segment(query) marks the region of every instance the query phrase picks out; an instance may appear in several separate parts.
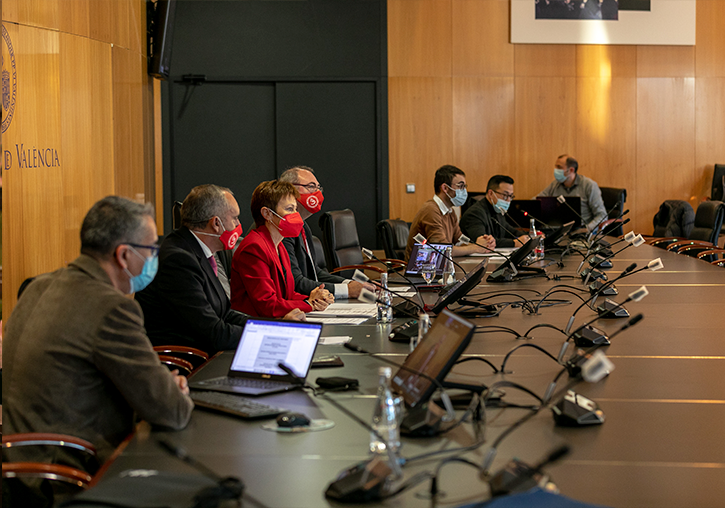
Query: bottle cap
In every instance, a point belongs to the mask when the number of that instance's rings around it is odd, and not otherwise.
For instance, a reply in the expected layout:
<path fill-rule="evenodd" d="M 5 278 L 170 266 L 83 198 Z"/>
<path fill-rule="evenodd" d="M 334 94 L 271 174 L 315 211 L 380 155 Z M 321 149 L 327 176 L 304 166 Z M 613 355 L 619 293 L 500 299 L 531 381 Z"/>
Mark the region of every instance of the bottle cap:
<path fill-rule="evenodd" d="M 387 377 L 391 377 L 392 375 L 392 368 L 390 367 L 379 367 L 378 372 L 379 370 L 379 375 Z"/>

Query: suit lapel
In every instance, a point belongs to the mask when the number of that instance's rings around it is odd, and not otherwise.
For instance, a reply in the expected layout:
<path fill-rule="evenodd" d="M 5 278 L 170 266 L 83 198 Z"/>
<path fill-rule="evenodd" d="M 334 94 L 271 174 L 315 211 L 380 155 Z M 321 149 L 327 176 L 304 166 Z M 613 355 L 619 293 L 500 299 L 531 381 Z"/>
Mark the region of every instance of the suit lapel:
<path fill-rule="evenodd" d="M 218 278 L 214 273 L 212 266 L 206 257 L 198 241 L 192 232 L 185 228 L 178 230 L 180 235 L 182 236 L 196 256 L 203 271 L 207 277 L 209 284 L 215 289 L 222 304 L 228 299 L 222 285 Z"/>
<path fill-rule="evenodd" d="M 287 282 L 281 260 L 279 251 L 275 249 L 275 247 L 268 230 L 266 228 L 259 230 L 262 237 L 269 256 L 272 260 L 277 272 L 277 278 L 284 291 L 284 297 L 289 298 Z M 281 248 L 284 249 L 283 245 Z"/>
<path fill-rule="evenodd" d="M 312 257 L 313 253 L 312 234 L 311 230 L 305 221 L 303 226 L 304 230 L 305 236 L 307 242 L 307 246 L 304 245 L 304 239 L 302 244 L 305 259 L 307 264 L 307 273 L 313 275 L 311 278 L 317 281 L 316 273 L 315 262 Z M 307 248 L 309 248 L 309 252 L 308 252 Z"/>

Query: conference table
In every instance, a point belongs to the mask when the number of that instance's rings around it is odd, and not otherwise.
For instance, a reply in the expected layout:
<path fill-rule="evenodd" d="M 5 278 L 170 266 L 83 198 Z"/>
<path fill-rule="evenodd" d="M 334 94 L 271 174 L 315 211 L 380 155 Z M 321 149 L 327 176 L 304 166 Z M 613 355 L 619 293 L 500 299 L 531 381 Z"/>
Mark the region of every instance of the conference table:
<path fill-rule="evenodd" d="M 605 414 L 604 424 L 569 428 L 555 424 L 551 411 L 545 408 L 508 436 L 500 445 L 490 471 L 497 472 L 515 457 L 532 465 L 563 444 L 570 446 L 570 454 L 544 469 L 563 495 L 584 502 L 620 507 L 725 507 L 725 280 L 725 270 L 696 259 L 644 245 L 618 254 L 607 272 L 612 279 L 632 263 L 642 267 L 659 256 L 665 267 L 658 271 L 645 270 L 615 283 L 620 295 L 609 297 L 618 302 L 644 284 L 650 293 L 644 300 L 625 304 L 631 315 L 642 313 L 645 319 L 612 339 L 612 344 L 601 349 L 615 366 L 609 376 L 595 384 L 581 382 L 571 389 L 596 402 Z M 325 431 L 281 434 L 262 429 L 262 423 L 195 408 L 188 428 L 177 432 L 153 431 L 144 423 L 107 470 L 100 483 L 137 468 L 197 474 L 192 468 L 160 449 L 155 440 L 160 437 L 169 440 L 221 476 L 237 476 L 244 481 L 248 493 L 266 507 L 329 507 L 324 491 L 341 471 L 369 458 L 369 432 L 323 397 L 316 397 L 309 391 L 297 391 L 264 397 L 263 402 L 336 422 L 334 427 Z M 497 317 L 474 319 L 479 326 L 462 358 L 485 357 L 499 369 L 506 353 L 522 343 L 536 344 L 556 357 L 565 335 L 551 328 L 535 328 L 529 341 L 484 327 L 494 325 L 509 327 L 521 334 L 535 324 L 548 323 L 563 329 L 581 299 L 563 291 L 550 296 L 561 304 L 541 308 L 536 316 L 514 306 L 505 307 Z M 478 360 L 457 364 L 446 379 L 476 385 L 508 380 L 524 386 L 541 396 L 562 366 L 532 347 L 524 347 L 512 354 L 502 375 Z M 477 469 L 455 461 L 442 467 L 438 478 L 439 495 L 430 499 L 430 481 L 423 481 L 395 497 L 377 503 L 382 506 L 455 506 L 489 499 L 489 489 Z M 320 345 L 315 356 L 340 355 L 345 367 L 311 370 L 307 380 L 313 383 L 318 376 L 343 376 L 359 379 L 360 390 L 326 394 L 363 420 L 371 422 L 379 367 L 385 365 L 377 357 L 356 353 L 337 345 Z M 546 268 L 550 279 L 535 278 L 504 284 L 482 282 L 467 297 L 488 303 L 518 302 L 520 298 L 495 292 L 513 293 L 534 300 L 554 285 L 569 284 L 573 293 L 585 286 L 575 272 L 582 257 L 573 255 L 564 258 L 563 267 L 553 264 Z M 388 340 L 391 324 L 377 324 L 374 319 L 357 326 L 325 326 L 323 336 L 351 336 L 353 343 L 396 362 L 404 361 L 410 346 Z M 478 440 L 471 423 L 464 423 L 439 437 L 403 438 L 400 453 L 406 458 L 469 446 Z M 494 439 L 531 410 L 510 407 L 486 409 L 485 444 L 462 455 L 479 466 Z M 410 461 L 403 469 L 405 482 L 419 473 L 434 471 L 442 459 L 453 455 L 442 453 L 427 459 Z M 215 363 L 196 374 L 202 376 L 223 375 L 232 355 L 226 351 Z M 506 388 L 503 400 L 512 404 L 529 405 L 539 403 L 522 391 Z M 612 334 L 627 322 L 626 318 L 596 320 L 595 326 Z M 587 306 L 577 314 L 576 326 L 596 316 Z M 480 257 L 456 259 L 466 271 L 481 261 Z M 560 390 L 569 382 L 565 374 L 557 385 Z"/>

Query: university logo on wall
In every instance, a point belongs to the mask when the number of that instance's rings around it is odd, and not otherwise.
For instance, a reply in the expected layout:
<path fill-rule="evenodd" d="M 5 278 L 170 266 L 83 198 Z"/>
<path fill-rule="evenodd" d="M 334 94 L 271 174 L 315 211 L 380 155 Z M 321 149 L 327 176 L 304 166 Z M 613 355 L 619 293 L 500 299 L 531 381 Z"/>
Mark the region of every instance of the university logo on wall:
<path fill-rule="evenodd" d="M 9 35 L 3 24 L 2 29 L 3 48 L 2 49 L 2 107 L 3 111 L 2 130 L 3 134 L 7 130 L 12 120 L 14 112 L 15 106 L 17 87 L 17 78 L 15 58 L 12 43 Z"/>

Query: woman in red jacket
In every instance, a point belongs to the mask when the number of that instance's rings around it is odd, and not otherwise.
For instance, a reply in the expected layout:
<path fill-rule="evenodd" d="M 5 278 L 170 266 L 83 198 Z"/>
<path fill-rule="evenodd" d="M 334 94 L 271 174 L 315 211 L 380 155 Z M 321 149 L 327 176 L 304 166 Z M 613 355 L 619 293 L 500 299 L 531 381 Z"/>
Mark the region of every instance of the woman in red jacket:
<path fill-rule="evenodd" d="M 256 226 L 242 241 L 233 257 L 230 283 L 232 308 L 252 316 L 280 318 L 298 308 L 297 319 L 304 319 L 304 312 L 324 310 L 335 299 L 322 285 L 311 292 L 309 297 L 294 291 L 294 280 L 291 270 L 289 256 L 285 247 L 280 243 L 284 237 L 298 237 L 303 224 L 300 214 L 296 211 L 298 192 L 292 184 L 275 180 L 261 183 L 254 191 L 251 200 L 251 210 Z"/>

